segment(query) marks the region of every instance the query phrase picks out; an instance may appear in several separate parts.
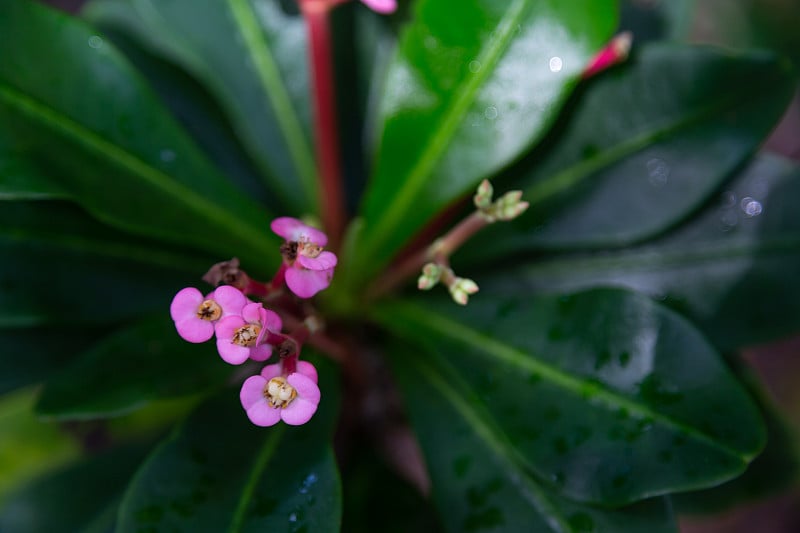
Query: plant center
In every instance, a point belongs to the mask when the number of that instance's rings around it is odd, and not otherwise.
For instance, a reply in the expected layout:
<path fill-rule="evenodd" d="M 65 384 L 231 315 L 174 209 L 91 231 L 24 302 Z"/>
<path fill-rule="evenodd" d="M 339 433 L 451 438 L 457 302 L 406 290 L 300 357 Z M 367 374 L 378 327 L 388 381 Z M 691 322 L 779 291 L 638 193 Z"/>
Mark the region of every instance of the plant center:
<path fill-rule="evenodd" d="M 231 341 L 239 346 L 252 347 L 256 345 L 257 339 L 261 329 L 260 326 L 253 324 L 246 324 L 235 331 Z"/>
<path fill-rule="evenodd" d="M 196 315 L 199 318 L 203 320 L 212 321 L 218 320 L 222 314 L 222 307 L 213 300 L 208 299 L 201 303 L 197 310 Z"/>
<path fill-rule="evenodd" d="M 267 384 L 264 389 L 263 394 L 270 407 L 275 408 L 285 408 L 296 398 L 297 394 L 296 390 L 290 385 L 284 377 L 273 377 Z"/>

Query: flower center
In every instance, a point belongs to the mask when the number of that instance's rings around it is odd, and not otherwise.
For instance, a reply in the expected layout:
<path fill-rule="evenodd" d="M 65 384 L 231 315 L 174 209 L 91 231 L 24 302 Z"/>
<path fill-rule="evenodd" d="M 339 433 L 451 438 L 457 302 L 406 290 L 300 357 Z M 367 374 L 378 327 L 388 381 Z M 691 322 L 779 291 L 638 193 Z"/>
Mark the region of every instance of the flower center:
<path fill-rule="evenodd" d="M 284 377 L 274 377 L 268 382 L 263 391 L 264 398 L 266 399 L 269 406 L 273 408 L 285 408 L 296 398 L 297 394 L 296 390 L 290 385 Z"/>
<path fill-rule="evenodd" d="M 222 314 L 222 307 L 213 300 L 204 300 L 198 307 L 196 314 L 197 317 L 203 320 L 212 321 L 218 320 Z"/>
<path fill-rule="evenodd" d="M 261 329 L 260 326 L 253 324 L 247 324 L 237 329 L 234 333 L 232 338 L 232 342 L 240 346 L 249 347 L 254 347 Z"/>
<path fill-rule="evenodd" d="M 306 257 L 312 258 L 316 258 L 320 255 L 324 248 L 316 243 L 312 243 L 307 241 L 302 241 L 298 243 L 297 249 L 297 253 Z"/>

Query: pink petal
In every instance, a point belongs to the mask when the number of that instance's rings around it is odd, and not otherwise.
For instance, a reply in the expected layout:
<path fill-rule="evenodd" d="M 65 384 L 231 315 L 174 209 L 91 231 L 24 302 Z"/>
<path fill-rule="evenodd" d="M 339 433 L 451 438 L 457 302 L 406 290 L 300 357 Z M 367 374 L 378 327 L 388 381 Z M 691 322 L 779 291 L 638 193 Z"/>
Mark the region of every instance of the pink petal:
<path fill-rule="evenodd" d="M 307 423 L 311 418 L 318 408 L 318 404 L 309 401 L 299 397 L 292 401 L 290 405 L 280 411 L 279 415 L 287 425 L 301 425 Z"/>
<path fill-rule="evenodd" d="M 289 217 L 280 217 L 273 220 L 270 226 L 272 231 L 288 241 L 298 242 L 304 240 L 323 246 L 327 245 L 327 237 L 322 231 L 303 224 L 300 220 Z"/>
<path fill-rule="evenodd" d="M 286 378 L 288 383 L 297 390 L 298 397 L 289 405 L 291 406 L 296 400 L 301 398 L 314 404 L 318 404 L 320 400 L 320 390 L 316 383 L 309 377 L 295 371 Z"/>
<path fill-rule="evenodd" d="M 191 287 L 186 287 L 178 292 L 173 299 L 170 306 L 170 313 L 172 320 L 176 322 L 185 320 L 190 317 L 196 317 L 197 310 L 201 303 L 205 300 L 202 294 L 198 289 Z"/>
<path fill-rule="evenodd" d="M 282 329 L 282 321 L 278 314 L 271 310 L 265 309 L 261 313 L 261 321 L 262 327 L 274 333 L 279 333 Z"/>
<path fill-rule="evenodd" d="M 243 307 L 249 302 L 242 292 L 234 287 L 225 285 L 217 288 L 213 294 L 213 298 L 223 309 L 223 317 L 231 315 L 237 315 L 241 314 Z"/>
<path fill-rule="evenodd" d="M 307 257 L 300 254 L 297 258 L 297 262 L 304 267 L 311 270 L 326 270 L 334 268 L 338 261 L 337 257 L 334 253 L 327 251 L 323 251 L 315 258 Z"/>
<path fill-rule="evenodd" d="M 194 343 L 201 343 L 207 341 L 213 337 L 214 333 L 214 325 L 212 322 L 200 319 L 195 316 L 190 317 L 175 323 L 176 329 L 180 337 L 189 342 Z"/>
<path fill-rule="evenodd" d="M 250 348 L 249 358 L 259 362 L 268 360 L 272 354 L 272 346 L 268 344 L 263 344 Z"/>
<path fill-rule="evenodd" d="M 313 296 L 318 292 L 328 287 L 333 274 L 333 270 L 308 270 L 300 268 L 291 268 L 286 271 L 286 283 L 290 290 L 300 298 L 309 298 Z"/>
<path fill-rule="evenodd" d="M 260 374 L 263 378 L 267 381 L 282 374 L 282 365 L 279 363 L 265 366 L 262 370 Z"/>
<path fill-rule="evenodd" d="M 361 0 L 364 4 L 374 11 L 378 13 L 385 14 L 391 14 L 397 9 L 396 0 Z"/>
<path fill-rule="evenodd" d="M 296 371 L 301 374 L 306 376 L 311 379 L 314 383 L 318 383 L 318 375 L 317 371 L 314 366 L 310 363 L 306 361 L 302 361 L 298 360 L 296 364 Z"/>
<path fill-rule="evenodd" d="M 271 408 L 265 400 L 264 402 L 256 404 L 247 409 L 247 415 L 251 422 L 257 426 L 266 427 L 276 424 L 281 419 L 281 409 Z"/>
<path fill-rule="evenodd" d="M 249 303 L 242 308 L 241 314 L 243 319 L 248 323 L 254 324 L 260 322 L 260 311 L 263 307 L 261 303 Z"/>
<path fill-rule="evenodd" d="M 261 401 L 264 401 L 263 391 L 268 381 L 268 380 L 259 375 L 254 375 L 245 380 L 240 391 L 240 400 L 243 407 L 246 411 L 254 405 Z"/>
<path fill-rule="evenodd" d="M 251 348 L 235 344 L 229 339 L 225 339 L 217 338 L 217 349 L 220 356 L 224 361 L 230 364 L 237 365 L 242 364 L 249 359 Z"/>
<path fill-rule="evenodd" d="M 216 333 L 218 339 L 224 339 L 227 341 L 231 341 L 236 330 L 247 324 L 242 317 L 234 315 L 220 319 L 216 325 Z"/>

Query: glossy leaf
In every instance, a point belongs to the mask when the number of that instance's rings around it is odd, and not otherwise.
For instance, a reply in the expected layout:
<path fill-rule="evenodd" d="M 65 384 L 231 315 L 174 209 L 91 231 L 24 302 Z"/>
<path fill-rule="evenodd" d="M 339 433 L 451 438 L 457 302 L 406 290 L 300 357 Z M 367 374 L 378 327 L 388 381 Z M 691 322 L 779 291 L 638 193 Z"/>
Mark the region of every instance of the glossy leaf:
<path fill-rule="evenodd" d="M 35 327 L 21 328 L 0 328 L 0 343 L 3 347 L 3 357 L 0 357 L 0 395 L 27 385 L 44 381 L 59 369 L 74 356 L 89 347 L 103 333 L 103 328 L 99 327 L 94 329 L 84 328 L 79 329 L 72 326 L 62 326 L 48 325 L 46 335 L 42 335 L 40 330 Z"/>
<path fill-rule="evenodd" d="M 587 3 L 523 0 L 474 0 L 459 2 L 457 8 L 445 0 L 423 0 L 416 3 L 414 17 L 404 31 L 386 77 L 384 94 L 380 106 L 380 139 L 372 178 L 362 210 L 366 219 L 357 271 L 375 272 L 434 215 L 469 191 L 478 181 L 510 163 L 540 137 L 553 120 L 590 56 L 603 45 L 615 25 L 616 2 L 609 0 Z"/>
<path fill-rule="evenodd" d="M 501 531 L 570 532 L 599 531 L 630 532 L 666 532 L 677 531 L 666 499 L 659 499 L 616 510 L 605 510 L 575 503 L 561 497 L 530 474 L 524 460 L 497 428 L 490 412 L 472 402 L 477 395 L 446 369 L 437 367 L 433 353 L 407 345 L 403 350 L 395 350 L 394 362 L 407 400 L 407 405 L 425 455 L 432 480 L 434 498 L 448 531 Z"/>
<path fill-rule="evenodd" d="M 275 264 L 274 247 L 278 241 L 269 236 L 267 215 L 244 195 L 239 193 L 206 161 L 121 55 L 93 29 L 76 20 L 26 0 L 1 4 L 0 13 L 0 91 L 0 113 L 5 129 L 12 123 L 16 142 L 29 150 L 42 161 L 59 168 L 52 177 L 96 217 L 126 230 L 210 251 L 226 259 L 238 254 L 244 264 Z"/>
<path fill-rule="evenodd" d="M 3 515 L 3 507 L 16 486 L 27 483 L 39 475 L 73 461 L 81 454 L 78 443 L 56 426 L 42 422 L 33 415 L 32 408 L 36 394 L 34 389 L 16 391 L 0 397 L 0 470 L 3 474 L 0 478 L 0 522 Z M 12 530 L 0 527 L 3 532 Z"/>
<path fill-rule="evenodd" d="M 772 403 L 767 391 L 763 389 L 755 376 L 739 360 L 736 371 L 738 375 L 747 385 L 757 399 L 767 427 L 767 444 L 763 452 L 752 462 L 741 476 L 711 489 L 673 495 L 672 500 L 681 514 L 689 513 L 694 514 L 717 513 L 741 504 L 766 498 L 788 489 L 800 481 L 800 450 L 797 439 L 788 423 Z"/>
<path fill-rule="evenodd" d="M 94 531 L 108 531 L 114 526 L 116 506 L 127 482 L 144 455 L 140 446 L 125 446 L 84 460 L 52 473 L 45 475 L 24 487 L 10 497 L 0 509 L 0 530 L 19 533 Z"/>
<path fill-rule="evenodd" d="M 120 512 L 118 531 L 122 533 L 149 528 L 160 530 L 176 529 L 190 531 L 282 531 L 286 530 L 337 531 L 341 518 L 341 491 L 337 468 L 330 443 L 338 406 L 338 397 L 332 367 L 318 365 L 322 395 L 320 409 L 308 424 L 298 427 L 281 424 L 268 428 L 260 428 L 250 423 L 239 402 L 238 389 L 228 389 L 202 406 L 151 455 L 127 490 Z"/>
<path fill-rule="evenodd" d="M 599 286 L 623 286 L 648 294 L 663 301 L 691 318 L 721 350 L 728 350 L 781 337 L 796 331 L 800 323 L 800 283 L 795 275 L 800 269 L 800 215 L 795 202 L 800 195 L 800 171 L 786 172 L 791 166 L 781 159 L 760 158 L 733 183 L 699 217 L 672 233 L 652 243 L 621 251 L 557 256 L 503 271 L 501 275 L 481 277 L 482 289 L 496 295 L 527 293 L 564 292 Z"/>
<path fill-rule="evenodd" d="M 314 210 L 318 201 L 316 170 L 311 145 L 309 87 L 305 29 L 302 18 L 285 14 L 278 0 L 259 1 L 247 0 L 181 0 L 166 2 L 155 0 L 94 1 L 84 12 L 88 18 L 130 33 L 157 52 L 178 63 L 204 83 L 216 96 L 231 118 L 241 139 L 262 170 L 271 189 L 295 215 Z"/>
<path fill-rule="evenodd" d="M 654 44 L 638 50 L 628 65 L 602 77 L 587 87 L 561 128 L 536 157 L 526 162 L 525 176 L 511 182 L 509 188 L 522 189 L 531 206 L 527 213 L 510 224 L 499 224 L 484 233 L 474 244 L 484 258 L 526 249 L 623 246 L 650 237 L 676 224 L 699 207 L 723 182 L 749 158 L 777 122 L 792 96 L 794 83 L 788 67 L 769 54 L 729 55 L 711 49 Z"/>
<path fill-rule="evenodd" d="M 5 202 L 0 211 L 0 253 L 4 259 L 0 269 L 0 327 L 27 327 L 50 323 L 63 325 L 80 323 L 95 324 L 112 323 L 148 311 L 168 309 L 170 300 L 177 290 L 199 279 L 211 261 L 163 249 L 146 240 L 133 238 L 102 226 L 70 204 L 59 202 Z"/>
<path fill-rule="evenodd" d="M 539 479 L 568 497 L 608 505 L 619 505 L 678 490 L 712 486 L 738 475 L 764 446 L 764 428 L 756 407 L 703 337 L 681 317 L 640 295 L 618 290 L 595 290 L 568 296 L 495 296 L 483 292 L 464 309 L 456 309 L 451 301 L 426 298 L 425 303 L 398 302 L 384 306 L 377 316 L 384 326 L 425 346 L 431 367 L 425 380 L 438 380 L 455 389 L 443 393 L 454 409 L 477 412 L 472 431 L 490 434 L 493 440 L 506 443 L 510 452 Z"/>
<path fill-rule="evenodd" d="M 687 37 L 692 26 L 695 0 L 673 0 L 669 2 L 641 2 L 637 0 L 622 0 L 621 5 L 621 13 L 620 30 L 625 31 L 631 31 L 635 37 L 635 42 L 640 45 L 645 42 L 657 40 L 683 40 Z"/>
<path fill-rule="evenodd" d="M 144 320 L 108 335 L 89 350 L 66 365 L 59 373 L 47 380 L 35 409 L 40 415 L 62 419 L 89 419 L 116 416 L 136 409 L 156 399 L 207 392 L 222 385 L 233 369 L 219 358 L 212 342 L 199 346 L 185 342 L 178 335 L 165 310 L 160 316 Z"/>
<path fill-rule="evenodd" d="M 20 154 L 14 152 L 11 146 L 11 141 L 5 140 L 0 133 L 0 201 L 17 200 L 30 200 L 60 198 L 66 197 L 66 191 L 52 180 L 47 178 Z"/>

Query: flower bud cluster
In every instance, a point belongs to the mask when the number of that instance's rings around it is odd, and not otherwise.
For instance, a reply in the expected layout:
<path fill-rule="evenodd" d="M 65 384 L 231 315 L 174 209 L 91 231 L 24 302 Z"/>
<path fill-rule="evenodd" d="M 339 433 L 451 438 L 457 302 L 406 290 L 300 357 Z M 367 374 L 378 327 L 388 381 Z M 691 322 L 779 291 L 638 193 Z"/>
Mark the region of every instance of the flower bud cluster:
<path fill-rule="evenodd" d="M 483 180 L 473 198 L 476 206 L 487 222 L 492 223 L 498 221 L 510 221 L 522 214 L 528 209 L 529 203 L 521 200 L 522 196 L 522 191 L 517 190 L 508 192 L 494 202 L 492 202 L 493 189 L 488 180 Z"/>

